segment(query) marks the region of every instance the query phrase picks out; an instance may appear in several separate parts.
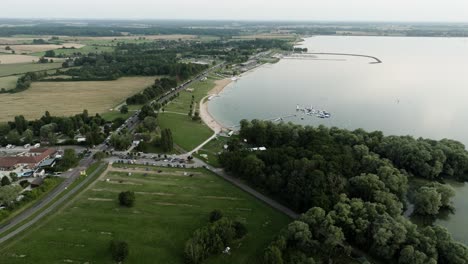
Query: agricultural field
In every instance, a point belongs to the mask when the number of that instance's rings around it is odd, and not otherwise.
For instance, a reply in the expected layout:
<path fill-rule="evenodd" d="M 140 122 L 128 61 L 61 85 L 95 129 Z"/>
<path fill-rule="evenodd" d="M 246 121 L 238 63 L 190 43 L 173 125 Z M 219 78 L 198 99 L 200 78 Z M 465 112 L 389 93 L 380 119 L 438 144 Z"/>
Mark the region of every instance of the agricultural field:
<path fill-rule="evenodd" d="M 7 90 L 14 89 L 16 86 L 17 81 L 19 77 L 20 76 L 9 76 L 7 77 L 0 77 L 0 90 Z"/>
<path fill-rule="evenodd" d="M 187 114 L 183 114 L 169 113 L 159 113 L 158 118 L 159 125 L 161 129 L 169 128 L 172 132 L 173 138 L 173 142 L 188 152 L 192 150 L 205 141 L 213 134 L 213 131 L 201 121 L 193 121 Z"/>
<path fill-rule="evenodd" d="M 71 48 L 73 47 L 77 49 L 84 47 L 84 45 L 83 44 L 71 43 L 65 43 L 62 45 L 50 44 L 46 44 L 38 45 L 40 44 L 26 45 L 13 45 L 9 46 L 10 48 L 16 52 L 16 54 L 27 54 L 43 52 L 50 50 L 55 50 L 60 49 L 64 47 L 67 48 Z M 8 46 L 4 45 L 0 45 L 0 50 L 4 50 Z"/>
<path fill-rule="evenodd" d="M 0 54 L 0 64 L 4 65 L 7 64 L 27 63 L 33 63 L 38 61 L 39 59 L 39 57 L 27 55 L 7 54 Z"/>
<path fill-rule="evenodd" d="M 107 112 L 130 96 L 153 84 L 156 77 L 125 77 L 114 81 L 93 81 L 71 82 L 34 82 L 28 90 L 19 93 L 9 94 L 0 94 L 0 122 L 7 121 L 11 121 L 15 115 L 23 114 L 27 119 L 38 118 L 47 110 L 50 111 L 52 115 L 67 116 L 80 113 L 86 108 L 90 114 Z"/>
<path fill-rule="evenodd" d="M 57 69 L 62 68 L 62 63 L 57 62 L 51 63 L 34 63 L 29 62 L 29 63 L 6 64 L 0 64 L 0 77 L 1 77 L 18 74 L 22 74 L 28 72 L 41 71 L 46 70 Z M 0 61 L 2 56 L 3 55 L 0 55 Z"/>
<path fill-rule="evenodd" d="M 111 52 L 115 49 L 113 47 L 101 46 L 85 46 L 81 45 L 81 48 L 75 47 L 77 48 L 67 48 L 63 49 L 63 48 L 54 49 L 56 56 L 62 55 L 64 56 L 68 56 L 72 55 L 76 53 L 86 54 L 91 53 L 96 53 Z M 44 56 L 46 51 L 42 51 L 42 52 L 33 53 L 33 55 L 40 57 Z"/>
<path fill-rule="evenodd" d="M 15 240 L 0 249 L 0 257 L 3 263 L 113 263 L 109 250 L 109 242 L 113 239 L 125 240 L 129 245 L 129 256 L 125 263 L 184 263 L 183 251 L 185 243 L 195 230 L 208 224 L 208 213 L 215 209 L 221 209 L 225 216 L 244 222 L 248 230 L 247 236 L 232 246 L 231 255 L 220 255 L 209 258 L 205 263 L 259 263 L 264 249 L 281 228 L 288 224 L 289 218 L 215 175 L 203 169 L 174 169 L 138 166 L 127 169 L 114 167 L 62 209 L 50 216 Z M 125 208 L 118 205 L 117 196 L 121 191 L 134 191 L 136 195 L 135 207 Z"/>

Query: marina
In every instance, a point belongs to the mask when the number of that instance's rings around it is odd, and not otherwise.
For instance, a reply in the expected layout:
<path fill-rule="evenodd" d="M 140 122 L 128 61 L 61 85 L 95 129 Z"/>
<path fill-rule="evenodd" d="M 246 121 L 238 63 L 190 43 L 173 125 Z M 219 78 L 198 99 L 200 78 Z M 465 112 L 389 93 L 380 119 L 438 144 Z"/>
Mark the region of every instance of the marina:
<path fill-rule="evenodd" d="M 314 116 L 323 119 L 330 118 L 332 114 L 324 110 L 316 109 L 313 107 L 312 106 L 308 107 L 300 107 L 298 104 L 296 107 L 296 111 L 304 113 L 305 115 Z"/>

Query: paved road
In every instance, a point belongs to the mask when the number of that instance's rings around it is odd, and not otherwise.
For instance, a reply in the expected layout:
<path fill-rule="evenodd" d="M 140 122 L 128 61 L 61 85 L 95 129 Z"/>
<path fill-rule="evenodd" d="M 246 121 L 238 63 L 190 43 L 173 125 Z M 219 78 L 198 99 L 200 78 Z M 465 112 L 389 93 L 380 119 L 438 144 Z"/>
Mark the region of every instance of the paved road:
<path fill-rule="evenodd" d="M 205 165 L 207 169 L 211 171 L 224 179 L 229 182 L 235 185 L 244 191 L 250 194 L 274 208 L 282 212 L 292 218 L 295 219 L 299 218 L 300 215 L 296 213 L 290 209 L 262 194 L 244 183 L 240 180 L 228 174 L 222 169 L 214 168 L 208 165 Z"/>
<path fill-rule="evenodd" d="M 61 185 L 56 188 L 43 199 L 36 204 L 13 219 L 9 223 L 5 225 L 0 228 L 0 233 L 6 232 L 11 229 L 24 220 L 28 218 L 37 212 L 45 207 L 46 205 L 57 197 L 74 182 L 79 175 L 82 170 L 87 168 L 92 163 L 92 159 L 88 158 L 82 160 L 79 166 L 70 172 L 70 177 L 67 178 Z M 74 188 L 60 198 L 50 206 L 41 212 L 35 217 L 28 222 L 11 232 L 4 236 L 0 238 L 0 243 L 2 243 L 21 232 L 35 223 L 60 205 L 65 201 L 72 195 L 78 191 L 82 186 L 89 182 L 98 170 L 96 170 L 84 180 Z M 105 165 L 102 165 L 98 168 L 100 168 Z"/>

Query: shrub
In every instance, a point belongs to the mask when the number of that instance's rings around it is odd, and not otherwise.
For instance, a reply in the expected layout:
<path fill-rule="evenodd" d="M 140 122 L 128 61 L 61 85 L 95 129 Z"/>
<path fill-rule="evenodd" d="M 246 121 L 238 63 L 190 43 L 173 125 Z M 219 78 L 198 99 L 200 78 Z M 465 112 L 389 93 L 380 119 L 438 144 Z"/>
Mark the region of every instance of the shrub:
<path fill-rule="evenodd" d="M 119 197 L 119 202 L 121 206 L 131 207 L 134 205 L 135 199 L 135 193 L 130 191 L 125 191 L 127 192 L 122 192 L 120 193 L 118 199 Z"/>
<path fill-rule="evenodd" d="M 221 211 L 216 209 L 217 210 L 214 210 L 210 213 L 209 218 L 210 222 L 212 223 L 217 221 L 223 217 L 223 215 Z"/>
<path fill-rule="evenodd" d="M 119 241 L 113 240 L 110 243 L 110 249 L 112 256 L 113 260 L 117 262 L 123 262 L 128 256 L 129 252 L 129 248 L 127 243 L 123 241 Z"/>

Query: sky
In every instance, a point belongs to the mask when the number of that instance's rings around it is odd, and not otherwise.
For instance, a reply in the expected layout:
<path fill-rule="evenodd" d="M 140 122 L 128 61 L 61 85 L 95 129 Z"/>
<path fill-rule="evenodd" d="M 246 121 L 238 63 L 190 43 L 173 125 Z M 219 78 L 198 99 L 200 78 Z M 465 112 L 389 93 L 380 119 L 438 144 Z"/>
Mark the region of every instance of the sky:
<path fill-rule="evenodd" d="M 5 18 L 78 18 L 125 19 L 188 19 L 211 20 L 296 20 L 319 21 L 394 21 L 447 22 L 468 22 L 468 0 L 232 0 L 228 1 L 224 0 L 72 0 L 15 0 L 1 6 L 0 11 L 0 17 Z"/>

